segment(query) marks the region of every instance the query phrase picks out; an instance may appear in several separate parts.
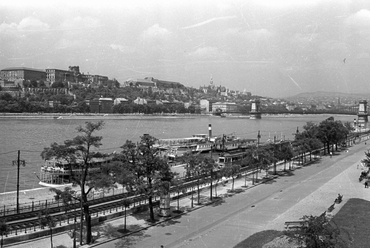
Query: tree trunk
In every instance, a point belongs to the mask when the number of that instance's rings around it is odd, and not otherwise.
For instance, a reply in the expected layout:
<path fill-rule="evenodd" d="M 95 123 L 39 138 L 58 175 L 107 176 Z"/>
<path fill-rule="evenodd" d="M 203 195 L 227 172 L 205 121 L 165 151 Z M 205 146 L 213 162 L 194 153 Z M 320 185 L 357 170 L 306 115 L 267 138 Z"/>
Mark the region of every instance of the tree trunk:
<path fill-rule="evenodd" d="M 327 149 L 329 155 L 330 153 L 330 145 L 328 141 L 327 143 Z"/>
<path fill-rule="evenodd" d="M 89 207 L 86 203 L 83 207 L 85 220 L 86 226 L 86 244 L 90 244 L 92 241 L 92 230 L 91 219 L 89 211 Z"/>
<path fill-rule="evenodd" d="M 194 192 L 193 187 L 192 185 L 191 192 L 191 208 L 193 208 L 194 204 L 194 203 L 193 200 L 194 202 L 193 195 L 193 190 Z"/>
<path fill-rule="evenodd" d="M 198 174 L 198 178 L 197 189 L 198 194 L 197 198 L 198 200 L 197 201 L 199 205 L 200 202 L 200 185 L 198 184 L 200 184 L 199 180 L 199 176 Z"/>
<path fill-rule="evenodd" d="M 179 212 L 180 207 L 179 209 L 179 192 L 178 190 L 177 203 L 177 209 Z"/>
<path fill-rule="evenodd" d="M 127 224 L 126 221 L 127 223 L 127 218 L 126 205 L 124 207 L 124 231 L 128 230 L 127 229 Z"/>
<path fill-rule="evenodd" d="M 212 200 L 213 191 L 212 193 L 213 186 L 213 180 L 212 175 L 213 177 L 213 173 L 211 170 L 210 177 L 210 181 L 211 179 L 210 184 L 210 198 L 211 202 Z"/>
<path fill-rule="evenodd" d="M 154 214 L 153 201 L 152 196 L 149 196 L 148 199 L 149 204 L 150 216 L 150 220 L 153 221 L 155 220 Z"/>
<path fill-rule="evenodd" d="M 53 248 L 53 237 L 52 228 L 50 228 L 50 238 L 51 244 L 51 248 Z"/>
<path fill-rule="evenodd" d="M 217 189 L 218 181 L 217 179 L 215 186 L 215 197 L 217 197 Z"/>

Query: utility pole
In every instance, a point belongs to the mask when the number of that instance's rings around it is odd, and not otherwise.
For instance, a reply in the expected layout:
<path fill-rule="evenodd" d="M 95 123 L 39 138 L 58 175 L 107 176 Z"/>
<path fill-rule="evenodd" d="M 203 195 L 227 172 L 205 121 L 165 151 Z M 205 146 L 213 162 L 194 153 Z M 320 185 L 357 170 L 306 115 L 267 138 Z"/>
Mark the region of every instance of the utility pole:
<path fill-rule="evenodd" d="M 13 166 L 17 165 L 17 189 L 16 206 L 16 211 L 18 215 L 19 213 L 19 179 L 20 169 L 20 165 L 25 166 L 25 160 L 20 160 L 20 150 L 18 150 L 18 155 L 17 160 L 13 161 L 11 162 L 13 162 Z"/>

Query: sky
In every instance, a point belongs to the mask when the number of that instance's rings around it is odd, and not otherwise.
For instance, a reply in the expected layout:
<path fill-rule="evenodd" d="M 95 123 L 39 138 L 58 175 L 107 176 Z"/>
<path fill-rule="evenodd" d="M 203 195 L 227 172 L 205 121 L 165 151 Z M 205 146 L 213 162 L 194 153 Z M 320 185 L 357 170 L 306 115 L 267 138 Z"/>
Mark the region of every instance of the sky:
<path fill-rule="evenodd" d="M 68 70 L 68 66 L 80 66 L 80 72 L 107 76 L 116 79 L 122 83 L 129 79 L 140 79 L 148 77 L 181 83 L 188 87 L 198 87 L 210 84 L 211 78 L 215 86 L 221 85 L 233 90 L 248 91 L 255 95 L 277 98 L 291 96 L 305 92 L 328 91 L 348 93 L 370 93 L 370 1 L 366 0 L 188 0 L 137 0 L 73 1 L 69 0 L 39 1 L 0 0 L 0 69 L 11 67 L 28 67 L 38 69 L 54 68 Z"/>

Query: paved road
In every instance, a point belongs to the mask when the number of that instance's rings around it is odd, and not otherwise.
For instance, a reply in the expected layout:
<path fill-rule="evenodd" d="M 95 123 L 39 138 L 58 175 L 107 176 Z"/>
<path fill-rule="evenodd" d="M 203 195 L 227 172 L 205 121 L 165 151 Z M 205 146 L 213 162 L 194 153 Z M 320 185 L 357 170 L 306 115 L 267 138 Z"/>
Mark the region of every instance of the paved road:
<path fill-rule="evenodd" d="M 365 145 L 360 144 L 350 148 L 349 152 L 343 152 L 332 157 L 323 157 L 320 161 L 296 170 L 290 175 L 282 176 L 265 184 L 251 188 L 242 193 L 227 198 L 222 202 L 190 212 L 180 218 L 172 220 L 158 226 L 146 230 L 143 236 L 136 237 L 130 236 L 130 245 L 125 247 L 141 248 L 158 247 L 162 245 L 167 248 L 210 247 L 232 247 L 238 243 L 256 232 L 268 229 L 284 229 L 284 221 L 297 220 L 304 215 L 318 215 L 325 211 L 334 201 L 338 193 L 343 194 L 345 200 L 352 195 L 356 196 L 352 191 L 358 192 L 360 198 L 366 198 L 363 186 L 357 181 L 360 173 L 356 166 L 363 157 Z M 97 247 L 114 247 L 117 240 L 96 246 Z"/>

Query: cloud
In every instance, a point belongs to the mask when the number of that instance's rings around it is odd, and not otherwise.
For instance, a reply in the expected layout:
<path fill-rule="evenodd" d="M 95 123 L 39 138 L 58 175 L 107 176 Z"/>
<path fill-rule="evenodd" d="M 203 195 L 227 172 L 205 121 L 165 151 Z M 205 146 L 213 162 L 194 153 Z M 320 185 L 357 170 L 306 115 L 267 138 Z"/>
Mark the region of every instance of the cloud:
<path fill-rule="evenodd" d="M 0 32 L 1 36 L 13 36 L 17 35 L 18 31 L 18 24 L 14 23 L 9 24 L 5 23 L 1 23 L 3 24 L 0 24 Z"/>
<path fill-rule="evenodd" d="M 72 19 L 68 19 L 61 24 L 61 29 L 67 30 L 80 29 L 89 28 L 93 28 L 102 26 L 99 20 L 91 17 L 81 17 L 79 16 Z"/>
<path fill-rule="evenodd" d="M 215 21 L 222 20 L 233 19 L 238 17 L 236 16 L 225 16 L 221 17 L 217 17 L 213 18 L 207 20 L 190 26 L 184 27 L 181 29 L 189 29 L 199 27 Z"/>
<path fill-rule="evenodd" d="M 284 8 L 299 7 L 303 7 L 315 5 L 323 1 L 321 0 L 254 0 L 251 2 L 256 2 L 254 3 L 258 4 L 272 8 Z"/>
<path fill-rule="evenodd" d="M 226 55 L 225 52 L 220 51 L 217 47 L 199 47 L 201 48 L 197 48 L 194 52 L 189 53 L 189 56 L 196 58 L 204 58 L 202 59 L 209 58 L 215 58 Z"/>
<path fill-rule="evenodd" d="M 161 38 L 165 37 L 170 34 L 170 31 L 165 28 L 159 26 L 159 24 L 154 24 L 154 25 L 150 27 L 144 31 L 143 32 L 141 36 L 144 39 L 154 39 Z"/>
<path fill-rule="evenodd" d="M 64 49 L 72 47 L 77 47 L 82 46 L 82 45 L 79 40 L 67 39 L 63 39 L 65 38 L 61 39 L 60 39 L 56 45 L 55 43 L 55 49 Z"/>
<path fill-rule="evenodd" d="M 33 17 L 28 17 L 21 20 L 17 28 L 21 31 L 42 31 L 47 30 L 49 29 L 49 25 Z"/>
<path fill-rule="evenodd" d="M 4 22 L 5 23 L 0 24 L 0 32 L 2 36 L 6 35 L 11 36 L 17 36 L 21 34 L 22 32 L 27 31 L 44 31 L 49 29 L 49 25 L 33 17 L 27 17 L 22 19 L 19 23 L 20 24 L 14 23 L 15 22 L 9 24 Z"/>
<path fill-rule="evenodd" d="M 370 11 L 366 9 L 361 9 L 361 10 L 347 17 L 344 21 L 345 24 L 352 27 L 369 27 L 370 25 Z"/>
<path fill-rule="evenodd" d="M 369 53 L 365 52 L 361 52 L 363 53 L 360 53 L 356 55 L 356 59 L 370 59 L 370 57 Z"/>
<path fill-rule="evenodd" d="M 109 45 L 109 47 L 114 50 L 117 50 L 123 53 L 127 54 L 131 54 L 135 52 L 137 50 L 134 48 L 129 46 L 125 46 L 114 44 Z"/>
<path fill-rule="evenodd" d="M 56 29 L 60 31 L 59 34 L 61 36 L 54 46 L 55 49 L 75 48 L 77 47 L 81 48 L 92 47 L 92 43 L 98 44 L 98 40 L 96 38 L 95 31 L 94 29 L 102 26 L 101 22 L 98 19 L 87 16 L 85 17 L 77 16 L 77 17 L 66 20 Z"/>
<path fill-rule="evenodd" d="M 269 38 L 273 36 L 273 32 L 267 29 L 259 29 L 247 30 L 239 28 L 229 28 L 229 29 L 225 31 L 225 35 L 234 37 L 236 36 L 239 38 L 244 38 L 249 40 L 251 39 L 256 40 L 262 37 L 263 38 Z"/>

